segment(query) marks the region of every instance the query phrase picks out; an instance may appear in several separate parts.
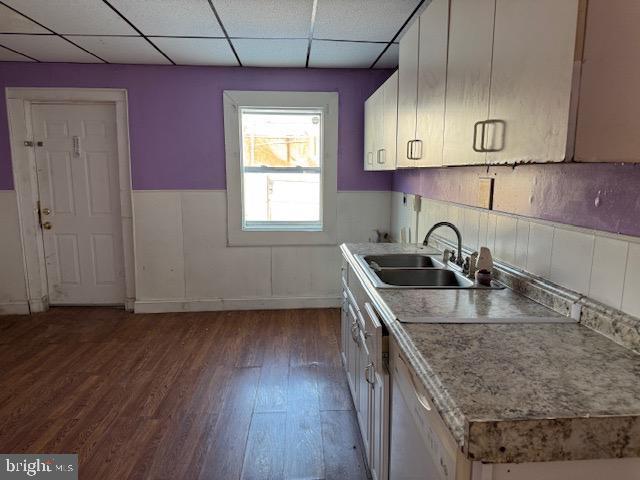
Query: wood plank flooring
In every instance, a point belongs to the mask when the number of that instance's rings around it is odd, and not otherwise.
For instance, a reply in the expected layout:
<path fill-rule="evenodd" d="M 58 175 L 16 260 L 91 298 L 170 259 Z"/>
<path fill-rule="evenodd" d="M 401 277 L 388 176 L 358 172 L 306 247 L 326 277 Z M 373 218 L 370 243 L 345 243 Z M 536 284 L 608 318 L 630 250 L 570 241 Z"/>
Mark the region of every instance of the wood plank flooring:
<path fill-rule="evenodd" d="M 133 315 L 113 308 L 55 308 L 44 314 L 0 317 L 0 453 L 78 453 L 80 479 L 367 479 L 367 474 L 355 414 L 339 357 L 339 313 L 337 309 Z"/>

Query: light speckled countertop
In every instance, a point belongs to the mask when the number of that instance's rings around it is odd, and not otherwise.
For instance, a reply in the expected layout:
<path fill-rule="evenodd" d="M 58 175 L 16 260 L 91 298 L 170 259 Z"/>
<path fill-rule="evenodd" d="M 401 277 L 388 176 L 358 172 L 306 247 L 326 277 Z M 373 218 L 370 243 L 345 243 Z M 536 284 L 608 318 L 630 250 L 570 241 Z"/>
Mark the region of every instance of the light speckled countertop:
<path fill-rule="evenodd" d="M 568 460 L 640 456 L 640 356 L 578 323 L 532 323 L 484 324 L 451 323 L 450 318 L 491 317 L 496 316 L 505 318 L 558 317 L 556 313 L 510 290 L 389 290 L 374 288 L 365 275 L 361 276 L 387 327 L 429 391 L 434 404 L 456 440 L 470 459 L 493 463 Z M 342 249 L 354 270 L 361 272 L 352 254 L 426 252 L 418 247 L 393 244 L 345 244 Z M 443 323 L 400 323 L 397 318 L 417 318 L 425 315 L 443 319 Z"/>

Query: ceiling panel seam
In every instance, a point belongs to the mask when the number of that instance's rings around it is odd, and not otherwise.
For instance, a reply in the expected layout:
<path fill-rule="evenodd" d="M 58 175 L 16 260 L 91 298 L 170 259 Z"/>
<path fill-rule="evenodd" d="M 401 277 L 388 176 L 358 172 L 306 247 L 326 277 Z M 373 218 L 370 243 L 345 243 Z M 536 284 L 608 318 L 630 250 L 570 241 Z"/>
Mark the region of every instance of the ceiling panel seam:
<path fill-rule="evenodd" d="M 314 32 L 316 16 L 317 10 L 318 0 L 313 0 L 311 16 L 309 33 L 307 51 L 306 55 L 305 68 L 309 68 L 310 55 L 312 44 Z"/>
<path fill-rule="evenodd" d="M 17 54 L 30 59 L 36 62 L 40 62 L 41 61 L 37 59 L 21 52 L 14 49 L 6 46 L 2 44 L 0 44 L 0 47 Z"/>
<path fill-rule="evenodd" d="M 224 34 L 225 37 L 228 42 L 231 49 L 237 61 L 239 66 L 241 67 L 243 66 L 238 54 L 228 33 L 214 5 L 213 4 L 212 0 L 208 0 L 209 5 Z"/>
<path fill-rule="evenodd" d="M 105 4 L 132 28 L 158 52 L 169 61 L 173 65 L 177 64 L 166 54 L 154 43 L 139 29 L 123 14 L 108 1 L 106 0 L 102 0 Z"/>
<path fill-rule="evenodd" d="M 369 68 L 373 69 L 377 63 L 391 46 L 395 41 L 403 30 L 409 23 L 420 9 L 425 2 L 425 0 L 421 0 L 406 20 L 399 29 L 394 36 L 388 43 Z"/>
<path fill-rule="evenodd" d="M 42 24 L 34 19 L 12 7 L 1 1 L 0 0 L 0 4 L 11 10 L 32 22 L 43 28 L 47 30 L 52 34 L 62 39 L 78 48 L 86 53 L 87 53 L 98 59 L 104 63 L 109 63 L 104 59 L 97 55 L 91 52 L 72 41 L 48 27 Z"/>

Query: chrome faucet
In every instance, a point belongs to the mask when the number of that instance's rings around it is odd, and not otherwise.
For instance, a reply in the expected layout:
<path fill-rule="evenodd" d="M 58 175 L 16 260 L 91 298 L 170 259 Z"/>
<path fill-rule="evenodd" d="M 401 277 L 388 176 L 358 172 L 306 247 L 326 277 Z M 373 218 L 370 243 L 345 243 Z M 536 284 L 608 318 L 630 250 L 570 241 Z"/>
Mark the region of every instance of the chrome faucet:
<path fill-rule="evenodd" d="M 462 254 L 462 240 L 460 232 L 458 228 L 453 224 L 449 222 L 439 222 L 434 225 L 431 228 L 427 233 L 422 244 L 427 247 L 429 238 L 433 232 L 437 229 L 441 227 L 446 226 L 452 229 L 456 235 L 457 239 L 457 257 L 451 259 L 455 264 L 461 267 L 464 265 L 464 260 Z"/>

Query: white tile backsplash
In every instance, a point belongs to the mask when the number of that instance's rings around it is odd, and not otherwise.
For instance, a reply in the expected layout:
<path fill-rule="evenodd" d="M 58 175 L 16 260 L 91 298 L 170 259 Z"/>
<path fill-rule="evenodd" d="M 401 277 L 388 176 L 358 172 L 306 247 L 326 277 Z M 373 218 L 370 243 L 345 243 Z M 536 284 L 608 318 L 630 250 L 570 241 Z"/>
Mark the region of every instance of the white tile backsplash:
<path fill-rule="evenodd" d="M 629 248 L 624 286 L 624 290 L 622 300 L 622 310 L 634 316 L 640 317 L 640 244 L 629 242 Z"/>
<path fill-rule="evenodd" d="M 554 233 L 554 229 L 552 226 L 535 222 L 530 222 L 530 229 L 528 246 L 526 270 L 535 275 L 542 277 L 548 277 L 550 272 L 551 257 Z"/>
<path fill-rule="evenodd" d="M 463 215 L 462 230 L 462 234 L 463 244 L 471 250 L 478 250 L 480 219 L 480 213 L 477 209 L 463 208 L 462 211 Z"/>
<path fill-rule="evenodd" d="M 588 296 L 603 303 L 617 308 L 621 308 L 628 252 L 628 243 L 623 241 L 608 237 L 602 236 L 596 236 L 589 291 Z"/>
<path fill-rule="evenodd" d="M 515 266 L 526 270 L 527 261 L 530 226 L 530 221 L 520 218 L 517 220 L 516 235 L 515 262 Z"/>
<path fill-rule="evenodd" d="M 479 216 L 479 235 L 478 244 L 479 248 L 485 246 L 487 246 L 488 228 L 489 215 L 487 211 L 480 211 Z"/>
<path fill-rule="evenodd" d="M 403 222 L 413 226 L 417 221 L 418 242 L 435 222 L 450 221 L 461 229 L 464 245 L 470 250 L 485 246 L 491 249 L 495 259 L 522 269 L 532 274 L 552 281 L 566 288 L 588 296 L 595 300 L 640 318 L 640 238 L 594 231 L 563 224 L 494 212 L 447 202 L 421 198 L 421 212 L 409 219 L 410 212 L 404 214 Z M 447 229 L 442 229 L 438 234 L 453 241 L 456 237 Z M 392 212 L 392 216 L 398 217 L 399 212 Z M 401 194 L 394 193 L 395 198 L 401 198 Z M 396 201 L 393 205 L 393 209 L 399 208 Z"/>
<path fill-rule="evenodd" d="M 563 286 L 582 294 L 588 294 L 590 278 L 594 247 L 594 233 L 582 233 L 581 231 L 555 228 L 551 262 L 550 280 Z"/>
<path fill-rule="evenodd" d="M 517 224 L 517 219 L 514 217 L 502 215 L 497 215 L 494 245 L 494 254 L 496 258 L 511 265 L 515 265 L 516 230 Z"/>
<path fill-rule="evenodd" d="M 485 246 L 493 252 L 495 249 L 495 241 L 497 222 L 497 215 L 490 212 L 488 216 L 487 233 L 486 242 Z"/>

